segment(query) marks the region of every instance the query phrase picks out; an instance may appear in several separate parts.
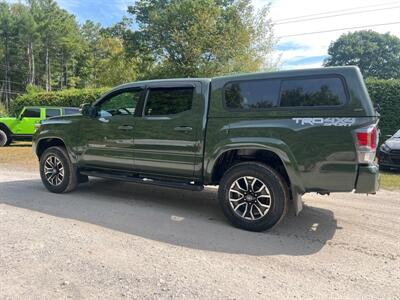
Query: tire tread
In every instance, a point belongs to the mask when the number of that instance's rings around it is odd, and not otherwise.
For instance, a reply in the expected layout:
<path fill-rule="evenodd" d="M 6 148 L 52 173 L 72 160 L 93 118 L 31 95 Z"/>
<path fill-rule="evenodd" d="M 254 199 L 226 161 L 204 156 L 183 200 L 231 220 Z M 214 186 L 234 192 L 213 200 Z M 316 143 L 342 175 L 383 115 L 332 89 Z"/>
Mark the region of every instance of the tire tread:
<path fill-rule="evenodd" d="M 67 185 L 63 189 L 55 188 L 50 187 L 46 182 L 42 175 L 42 180 L 45 186 L 50 192 L 59 193 L 67 193 L 72 191 L 76 188 L 78 184 L 78 180 L 77 171 L 76 169 L 70 160 L 69 156 L 66 149 L 64 147 L 56 146 L 52 146 L 54 147 L 50 147 L 44 151 L 40 159 L 41 164 L 42 158 L 51 153 L 51 152 L 57 155 L 61 155 L 60 159 L 61 158 L 65 160 L 67 164 L 66 168 L 68 168 L 68 172 L 69 176 Z M 42 168 L 40 168 L 40 172 L 42 173 Z"/>
<path fill-rule="evenodd" d="M 280 223 L 285 216 L 288 210 L 289 190 L 285 180 L 283 178 L 278 172 L 269 166 L 259 162 L 252 161 L 250 162 L 242 162 L 234 165 L 226 171 L 220 183 L 218 194 L 220 205 L 225 215 L 234 226 L 247 230 L 254 231 L 262 231 L 271 229 Z M 283 204 L 283 209 L 278 219 L 271 225 L 267 223 L 257 222 L 252 225 L 236 216 L 231 211 L 230 207 L 227 207 L 224 202 L 226 202 L 225 196 L 228 183 L 234 175 L 245 170 L 249 170 L 270 176 L 273 180 L 273 184 L 278 184 L 278 189 L 283 193 Z M 275 201 L 279 201 L 279 199 L 275 199 Z"/>

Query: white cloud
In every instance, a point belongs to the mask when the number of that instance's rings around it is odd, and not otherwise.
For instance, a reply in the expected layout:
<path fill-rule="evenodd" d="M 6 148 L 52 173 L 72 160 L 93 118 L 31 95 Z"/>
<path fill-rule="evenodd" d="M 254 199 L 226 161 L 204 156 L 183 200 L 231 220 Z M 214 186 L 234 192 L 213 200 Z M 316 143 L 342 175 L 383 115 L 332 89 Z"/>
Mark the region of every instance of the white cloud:
<path fill-rule="evenodd" d="M 133 0 L 113 0 L 115 1 L 115 5 L 117 6 L 120 11 L 126 12 L 128 7 L 129 6 L 134 5 L 135 1 Z"/>
<path fill-rule="evenodd" d="M 274 23 L 279 20 L 314 14 L 343 10 L 348 10 L 354 8 L 365 7 L 361 9 L 356 10 L 371 10 L 370 12 L 360 13 L 329 18 L 324 18 L 302 22 L 294 22 L 285 24 L 275 25 L 274 30 L 276 37 L 280 37 L 278 45 L 278 51 L 281 55 L 281 60 L 283 64 L 283 68 L 292 68 L 321 66 L 323 60 L 323 56 L 327 55 L 327 50 L 331 42 L 337 39 L 340 35 L 349 31 L 354 31 L 358 29 L 346 30 L 316 34 L 290 37 L 284 37 L 284 36 L 310 32 L 369 25 L 400 21 L 400 0 L 394 1 L 387 0 L 379 3 L 375 0 L 338 0 L 334 1 L 316 0 L 305 0 L 301 1 L 289 0 L 276 0 L 272 1 L 262 0 L 252 0 L 255 6 L 260 7 L 271 2 L 271 16 Z M 364 29 L 371 29 L 381 33 L 389 32 L 400 37 L 400 24 L 391 25 L 376 27 L 369 27 Z M 320 60 L 318 62 L 306 62 L 313 57 Z M 304 61 L 303 65 L 296 63 L 296 61 Z M 379 10 L 387 7 L 391 7 L 391 9 Z M 346 13 L 342 11 L 336 14 Z"/>

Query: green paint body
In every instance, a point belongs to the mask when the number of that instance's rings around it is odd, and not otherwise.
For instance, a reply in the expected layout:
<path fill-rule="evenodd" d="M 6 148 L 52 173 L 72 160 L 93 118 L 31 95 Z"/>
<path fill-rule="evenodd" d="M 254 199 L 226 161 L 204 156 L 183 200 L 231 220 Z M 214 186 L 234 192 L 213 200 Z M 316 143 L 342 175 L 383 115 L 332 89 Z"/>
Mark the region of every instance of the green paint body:
<path fill-rule="evenodd" d="M 371 102 L 360 72 L 356 67 L 327 68 L 266 73 L 258 73 L 206 79 L 193 79 L 159 80 L 130 83 L 116 88 L 101 98 L 99 102 L 110 94 L 122 89 L 148 89 L 153 87 L 191 85 L 195 88 L 192 109 L 179 114 L 161 117 L 151 117 L 143 116 L 142 111 L 137 110 L 134 116 L 130 115 L 115 117 L 107 123 L 100 122 L 99 118 L 86 115 L 54 118 L 44 121 L 34 137 L 34 148 L 37 153 L 41 143 L 50 139 L 59 139 L 65 144 L 72 161 L 78 168 L 98 170 L 108 172 L 126 172 L 142 176 L 181 181 L 192 181 L 203 185 L 219 183 L 212 179 L 217 160 L 227 151 L 236 150 L 263 150 L 273 152 L 281 159 L 288 175 L 292 192 L 302 194 L 308 192 L 347 192 L 355 190 L 361 193 L 374 193 L 378 188 L 379 171 L 375 165 L 360 165 L 357 161 L 354 132 L 355 129 L 378 123 L 379 117 Z M 276 107 L 257 111 L 232 111 L 224 108 L 223 89 L 231 81 L 329 76 L 339 76 L 345 84 L 348 99 L 345 104 L 333 107 L 285 108 Z M 324 118 L 350 118 L 354 122 L 349 126 L 325 126 L 321 124 L 302 124 L 295 118 Z M 191 131 L 175 130 L 181 126 L 190 127 Z M 118 130 L 122 126 L 131 126 L 132 130 Z M 141 101 L 146 102 L 146 93 Z M 136 106 L 142 109 L 143 103 Z"/>
<path fill-rule="evenodd" d="M 2 128 L 6 128 L 8 133 L 14 138 L 17 139 L 20 137 L 23 139 L 31 139 L 36 130 L 35 125 L 40 122 L 46 119 L 46 110 L 49 109 L 54 110 L 58 110 L 60 116 L 64 116 L 64 108 L 60 107 L 34 106 L 28 106 L 30 107 L 25 107 L 21 110 L 20 114 L 16 117 L 0 117 L 0 126 L 5 126 Z M 27 109 L 36 109 L 40 111 L 40 117 L 24 117 L 24 114 Z"/>

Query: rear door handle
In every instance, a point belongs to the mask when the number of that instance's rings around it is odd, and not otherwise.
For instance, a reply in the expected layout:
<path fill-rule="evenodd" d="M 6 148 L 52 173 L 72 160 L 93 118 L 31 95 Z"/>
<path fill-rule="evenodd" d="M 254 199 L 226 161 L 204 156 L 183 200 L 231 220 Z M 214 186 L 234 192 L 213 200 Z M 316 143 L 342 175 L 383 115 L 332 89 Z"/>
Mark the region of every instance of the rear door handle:
<path fill-rule="evenodd" d="M 193 128 L 188 126 L 178 126 L 174 128 L 175 131 L 179 131 L 188 132 L 193 130 Z"/>
<path fill-rule="evenodd" d="M 133 128 L 133 126 L 127 125 L 122 125 L 117 127 L 119 128 L 117 129 L 122 130 L 132 130 Z"/>

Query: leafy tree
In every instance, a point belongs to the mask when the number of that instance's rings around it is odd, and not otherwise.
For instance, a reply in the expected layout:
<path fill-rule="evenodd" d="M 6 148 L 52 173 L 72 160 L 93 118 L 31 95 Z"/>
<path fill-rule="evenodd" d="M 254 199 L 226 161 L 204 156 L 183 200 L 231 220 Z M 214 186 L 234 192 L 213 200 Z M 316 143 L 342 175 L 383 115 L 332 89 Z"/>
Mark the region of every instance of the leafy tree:
<path fill-rule="evenodd" d="M 15 31 L 16 29 L 14 19 L 13 19 L 10 7 L 6 2 L 0 2 L 0 38 L 2 42 L 0 45 L 3 58 L 0 62 L 0 69 L 3 70 L 3 76 L 0 82 L 0 94 L 2 99 L 5 103 L 6 109 L 9 108 L 11 92 L 11 66 L 13 58 L 11 54 L 15 40 Z"/>
<path fill-rule="evenodd" d="M 95 85 L 95 82 L 97 82 L 98 68 L 98 62 L 100 54 L 99 44 L 101 39 L 101 32 L 102 28 L 99 23 L 94 23 L 93 21 L 87 20 L 81 27 L 80 29 L 83 40 L 83 44 L 84 50 L 80 58 L 77 63 L 80 70 L 81 78 L 81 86 L 88 86 Z"/>
<path fill-rule="evenodd" d="M 134 58 L 130 58 L 126 57 L 124 52 L 123 43 L 119 38 L 103 37 L 99 42 L 99 58 L 96 73 L 96 78 L 94 82 L 95 86 L 114 86 L 123 83 L 135 80 L 136 78 L 136 66 L 137 64 Z"/>
<path fill-rule="evenodd" d="M 365 77 L 374 77 L 384 79 L 400 78 L 400 38 L 388 33 L 382 34 L 369 30 L 367 31 L 360 31 L 344 34 L 337 40 L 332 42 L 328 50 L 329 57 L 325 62 L 325 66 L 355 65 L 359 67 Z"/>
<path fill-rule="evenodd" d="M 21 80 L 20 87 L 16 88 L 19 90 L 26 84 L 33 84 L 35 75 L 35 63 L 33 49 L 35 48 L 34 41 L 38 36 L 36 33 L 36 24 L 27 6 L 18 3 L 10 6 L 10 11 L 14 21 L 15 30 L 13 37 L 14 43 L 12 51 L 13 58 L 12 63 L 12 69 L 11 76 L 14 84 Z"/>
<path fill-rule="evenodd" d="M 0 0 L 0 100 L 9 110 L 11 101 L 25 91 L 40 89 L 47 91 L 74 88 L 88 88 L 115 85 L 134 80 L 161 77 L 212 76 L 231 73 L 254 71 L 271 67 L 267 62 L 272 50 L 273 40 L 271 23 L 268 19 L 268 7 L 256 12 L 248 0 L 139 0 L 129 8 L 132 18 L 123 18 L 119 23 L 107 28 L 102 28 L 100 24 L 88 21 L 80 25 L 72 15 L 58 5 L 56 0 L 25 0 L 8 2 Z M 138 26 L 133 26 L 133 19 Z"/>
<path fill-rule="evenodd" d="M 268 6 L 258 14 L 248 0 L 231 1 L 201 0 L 196 1 L 188 0 L 139 0 L 134 5 L 129 7 L 128 11 L 133 15 L 139 27 L 139 33 L 137 37 L 152 54 L 154 65 L 148 77 L 191 77 L 212 76 L 230 73 L 256 71 L 264 67 L 265 57 L 271 53 L 273 43 L 271 22 L 267 19 Z"/>

